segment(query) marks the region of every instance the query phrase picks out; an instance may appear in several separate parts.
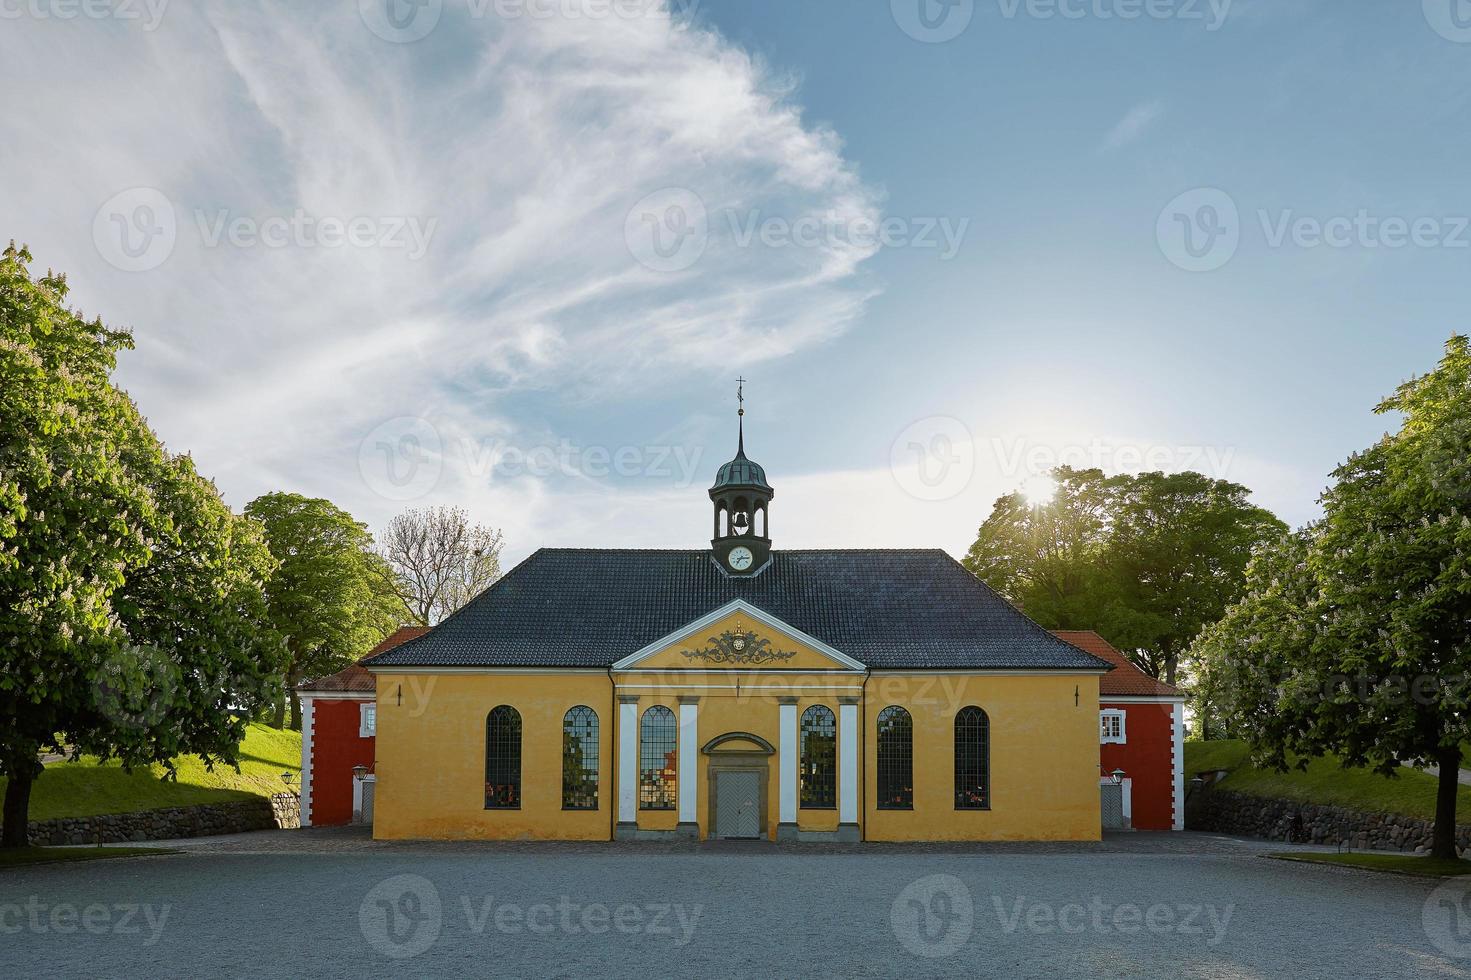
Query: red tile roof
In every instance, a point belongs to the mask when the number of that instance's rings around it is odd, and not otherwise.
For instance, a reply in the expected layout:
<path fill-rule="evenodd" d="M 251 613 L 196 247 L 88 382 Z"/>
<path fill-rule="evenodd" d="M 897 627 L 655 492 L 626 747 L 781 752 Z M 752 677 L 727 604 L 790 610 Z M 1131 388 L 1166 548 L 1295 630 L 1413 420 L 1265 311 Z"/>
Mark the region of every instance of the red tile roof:
<path fill-rule="evenodd" d="M 300 684 L 297 689 L 304 691 L 373 693 L 376 689 L 376 683 L 372 675 L 359 662 L 334 674 Z M 366 654 L 363 659 L 382 653 L 428 632 L 429 628 L 421 626 L 401 626 Z"/>
<path fill-rule="evenodd" d="M 1177 688 L 1151 677 L 1135 665 L 1120 651 L 1114 647 L 1095 631 L 1088 630 L 1078 631 L 1054 630 L 1053 634 L 1078 648 L 1114 664 L 1115 669 L 1100 677 L 1100 696 L 1182 697 L 1182 693 Z"/>

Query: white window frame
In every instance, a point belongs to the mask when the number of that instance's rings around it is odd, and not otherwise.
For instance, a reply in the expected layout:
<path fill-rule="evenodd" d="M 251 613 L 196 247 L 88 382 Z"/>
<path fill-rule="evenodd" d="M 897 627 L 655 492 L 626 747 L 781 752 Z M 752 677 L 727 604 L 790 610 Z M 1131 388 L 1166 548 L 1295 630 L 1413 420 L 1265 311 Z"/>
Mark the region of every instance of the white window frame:
<path fill-rule="evenodd" d="M 1126 726 L 1127 712 L 1122 709 L 1109 708 L 1100 710 L 1100 744 L 1127 744 Z M 1117 719 L 1117 734 L 1112 733 L 1113 726 L 1109 723 Z"/>
<path fill-rule="evenodd" d="M 359 738 L 376 737 L 376 702 L 361 702 L 360 707 L 360 715 Z"/>

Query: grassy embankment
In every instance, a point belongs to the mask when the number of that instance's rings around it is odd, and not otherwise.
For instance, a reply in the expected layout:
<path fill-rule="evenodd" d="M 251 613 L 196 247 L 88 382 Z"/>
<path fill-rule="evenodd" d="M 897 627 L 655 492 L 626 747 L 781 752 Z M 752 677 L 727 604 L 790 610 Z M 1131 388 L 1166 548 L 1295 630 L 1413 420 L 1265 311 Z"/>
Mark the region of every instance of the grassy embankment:
<path fill-rule="evenodd" d="M 183 756 L 176 760 L 177 781 L 163 779 L 164 767 L 154 766 L 127 773 L 116 763 L 100 765 L 93 759 L 50 763 L 31 789 L 30 819 L 34 821 L 247 800 L 285 791 L 287 787 L 281 777 L 282 772 L 299 773 L 301 734 L 252 723 L 241 746 L 239 773 L 229 766 L 217 764 L 211 773 L 197 756 Z M 0 777 L 0 794 L 6 781 Z"/>

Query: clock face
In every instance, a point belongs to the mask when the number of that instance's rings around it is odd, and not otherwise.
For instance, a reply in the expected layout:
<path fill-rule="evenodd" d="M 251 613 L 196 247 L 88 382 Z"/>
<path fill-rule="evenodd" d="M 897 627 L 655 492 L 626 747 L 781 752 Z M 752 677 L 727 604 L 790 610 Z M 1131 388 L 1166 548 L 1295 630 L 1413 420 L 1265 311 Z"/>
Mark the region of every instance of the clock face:
<path fill-rule="evenodd" d="M 739 546 L 729 551 L 728 562 L 731 568 L 738 571 L 744 571 L 751 567 L 753 560 L 753 555 L 749 548 Z"/>

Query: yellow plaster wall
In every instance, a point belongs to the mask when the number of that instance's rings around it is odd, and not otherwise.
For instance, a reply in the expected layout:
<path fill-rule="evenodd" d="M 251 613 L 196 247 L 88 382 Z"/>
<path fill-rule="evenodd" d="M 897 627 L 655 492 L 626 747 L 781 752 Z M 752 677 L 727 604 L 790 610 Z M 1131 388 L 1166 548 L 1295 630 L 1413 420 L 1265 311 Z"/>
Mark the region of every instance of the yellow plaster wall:
<path fill-rule="evenodd" d="M 603 672 L 524 674 L 381 675 L 378 680 L 377 786 L 373 834 L 380 839 L 609 839 L 616 815 L 617 713 L 608 676 Z M 858 717 L 862 728 L 859 818 L 867 840 L 1091 840 L 1100 838 L 1096 675 L 875 675 L 870 678 Z M 738 670 L 618 675 L 618 693 L 639 695 L 638 717 L 653 704 L 663 704 L 679 715 L 679 694 L 699 696 L 697 750 L 717 735 L 737 731 L 754 733 L 779 748 L 779 698 L 796 696 L 798 719 L 810 704 L 822 703 L 839 715 L 839 696 L 858 696 L 862 675 L 809 671 Z M 875 728 L 879 711 L 892 703 L 908 707 L 914 721 L 915 808 L 911 811 L 878 810 L 873 799 L 876 768 Z M 564 712 L 578 703 L 594 708 L 600 720 L 600 805 L 597 811 L 561 810 L 561 729 Z M 522 809 L 514 811 L 483 809 L 485 715 L 498 704 L 511 704 L 522 715 Z M 970 703 L 984 708 L 991 719 L 992 810 L 956 811 L 953 798 L 954 715 Z M 702 837 L 709 833 L 709 757 L 700 752 L 697 764 L 697 819 Z M 769 757 L 766 829 L 773 838 L 779 822 L 779 754 Z M 838 825 L 838 811 L 799 809 L 798 826 L 807 830 L 832 830 Z M 636 817 L 642 829 L 673 830 L 678 811 L 640 811 Z"/>
<path fill-rule="evenodd" d="M 865 779 L 876 779 L 876 725 L 879 712 L 888 705 L 899 704 L 911 711 L 914 728 L 914 810 L 878 810 L 870 781 L 865 806 L 865 839 L 879 841 L 920 840 L 1096 840 L 1101 838 L 1098 726 L 1098 681 L 1095 675 L 911 675 L 877 674 L 870 678 L 863 712 Z M 956 810 L 954 804 L 954 714 L 967 705 L 980 706 L 990 717 L 991 810 Z"/>
<path fill-rule="evenodd" d="M 529 839 L 610 840 L 616 799 L 612 685 L 605 671 L 575 673 L 378 675 L 378 694 L 374 836 L 378 839 Z M 566 812 L 561 808 L 562 728 L 565 711 L 582 703 L 598 713 L 600 749 L 599 810 Z M 515 707 L 522 717 L 522 801 L 520 810 L 484 809 L 485 728 L 488 711 L 502 703 Z"/>

